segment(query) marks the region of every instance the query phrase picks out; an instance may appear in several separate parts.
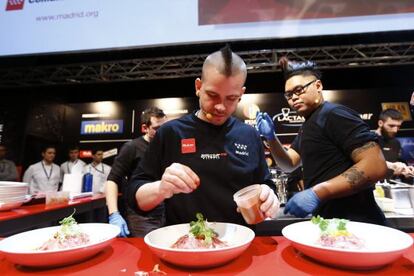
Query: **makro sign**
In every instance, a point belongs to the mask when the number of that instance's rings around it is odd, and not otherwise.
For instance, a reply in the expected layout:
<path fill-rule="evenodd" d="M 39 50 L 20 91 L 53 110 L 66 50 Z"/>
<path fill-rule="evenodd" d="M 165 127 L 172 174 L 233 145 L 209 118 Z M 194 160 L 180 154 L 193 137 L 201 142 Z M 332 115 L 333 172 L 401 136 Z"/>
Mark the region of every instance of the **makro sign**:
<path fill-rule="evenodd" d="M 82 121 L 81 124 L 81 135 L 102 134 L 106 134 L 123 133 L 123 120 L 96 120 L 92 121 Z"/>

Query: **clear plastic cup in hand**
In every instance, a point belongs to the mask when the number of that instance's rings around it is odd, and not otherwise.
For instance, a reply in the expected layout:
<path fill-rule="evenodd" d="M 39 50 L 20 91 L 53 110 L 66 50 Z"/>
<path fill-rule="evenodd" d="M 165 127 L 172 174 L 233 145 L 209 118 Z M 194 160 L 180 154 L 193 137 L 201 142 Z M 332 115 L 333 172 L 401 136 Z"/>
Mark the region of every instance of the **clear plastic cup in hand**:
<path fill-rule="evenodd" d="M 240 190 L 233 195 L 234 200 L 236 203 L 243 217 L 247 224 L 256 224 L 262 222 L 265 218 L 263 213 L 260 209 L 261 202 L 260 198 L 261 186 L 260 184 L 255 184 L 246 187 Z"/>

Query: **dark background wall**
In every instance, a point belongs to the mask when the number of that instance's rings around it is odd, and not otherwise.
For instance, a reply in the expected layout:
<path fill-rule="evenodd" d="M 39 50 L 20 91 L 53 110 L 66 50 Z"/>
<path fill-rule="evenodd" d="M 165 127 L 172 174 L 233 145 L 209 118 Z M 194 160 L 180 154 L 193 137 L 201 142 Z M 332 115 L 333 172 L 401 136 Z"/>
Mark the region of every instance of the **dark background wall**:
<path fill-rule="evenodd" d="M 27 163 L 32 160 L 40 158 L 40 145 L 51 143 L 61 145 L 66 143 L 64 122 L 68 105 L 110 100 L 127 103 L 131 101 L 159 98 L 180 97 L 194 97 L 194 78 L 176 78 L 178 79 L 146 80 L 127 82 L 44 86 L 17 88 L 0 88 L 0 120 L 4 125 L 2 142 L 10 148 L 9 157 L 19 164 Z M 323 82 L 325 90 L 359 90 L 361 94 L 368 93 L 370 98 L 385 97 L 401 101 L 408 101 L 414 88 L 414 65 L 399 65 L 397 66 L 358 67 L 353 68 L 324 70 Z M 90 62 L 102 60 L 112 60 L 132 58 L 207 53 L 217 50 L 222 47 L 222 43 L 212 43 L 208 44 L 146 49 L 132 49 L 119 51 L 52 55 L 0 58 L 0 68 L 6 68 L 12 66 L 35 66 L 40 65 Z M 232 42 L 233 51 L 243 51 L 256 49 L 279 48 L 314 47 L 325 45 L 340 45 L 409 41 L 414 39 L 414 32 L 404 32 L 382 33 L 354 35 L 288 39 Z M 246 85 L 248 93 L 279 94 L 283 92 L 283 82 L 281 72 L 249 74 Z M 354 97 L 352 101 L 358 101 L 358 97 Z"/>

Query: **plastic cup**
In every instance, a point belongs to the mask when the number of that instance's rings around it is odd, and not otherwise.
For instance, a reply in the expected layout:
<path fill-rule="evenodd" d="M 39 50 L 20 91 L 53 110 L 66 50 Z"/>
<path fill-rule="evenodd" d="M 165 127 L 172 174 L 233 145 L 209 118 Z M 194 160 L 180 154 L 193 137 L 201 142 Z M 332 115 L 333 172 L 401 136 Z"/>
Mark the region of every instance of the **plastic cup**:
<path fill-rule="evenodd" d="M 255 184 L 246 187 L 240 190 L 233 195 L 234 200 L 236 203 L 243 217 L 247 224 L 256 224 L 262 222 L 265 218 L 263 214 L 260 210 L 261 201 L 259 197 L 261 190 L 261 184 Z"/>
<path fill-rule="evenodd" d="M 69 192 L 65 191 L 47 191 L 46 194 L 46 206 L 48 206 L 60 204 L 67 204 L 69 201 Z"/>

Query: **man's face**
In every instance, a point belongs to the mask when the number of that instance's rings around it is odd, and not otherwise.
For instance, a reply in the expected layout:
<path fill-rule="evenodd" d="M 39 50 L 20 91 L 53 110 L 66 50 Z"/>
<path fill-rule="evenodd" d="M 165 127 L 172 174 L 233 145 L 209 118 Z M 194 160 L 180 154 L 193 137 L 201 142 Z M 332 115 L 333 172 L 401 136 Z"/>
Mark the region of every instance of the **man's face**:
<path fill-rule="evenodd" d="M 402 120 L 395 120 L 391 118 L 387 118 L 385 121 L 379 120 L 378 123 L 379 126 L 381 131 L 381 135 L 387 138 L 394 138 L 399 130 L 402 124 Z"/>
<path fill-rule="evenodd" d="M 47 148 L 45 152 L 42 153 L 42 156 L 45 161 L 49 163 L 52 163 L 54 161 L 56 154 L 56 150 L 53 148 Z"/>
<path fill-rule="evenodd" d="M 69 153 L 69 157 L 72 162 L 78 159 L 79 154 L 79 150 L 70 150 Z"/>
<path fill-rule="evenodd" d="M 145 124 L 143 124 L 143 130 L 146 134 L 151 142 L 155 135 L 157 130 L 161 127 L 161 125 L 165 123 L 167 119 L 166 118 L 166 117 L 159 118 L 155 117 L 151 116 L 153 117 L 150 117 L 150 125 L 148 126 Z"/>
<path fill-rule="evenodd" d="M 313 76 L 296 75 L 288 79 L 285 84 L 285 97 L 290 96 L 287 100 L 290 107 L 298 113 L 299 115 L 306 116 L 308 115 L 318 107 L 323 99 L 321 94 L 322 90 L 322 83 Z"/>
<path fill-rule="evenodd" d="M 244 82 L 246 77 L 241 73 L 227 77 L 219 72 L 213 67 L 205 69 L 203 80 L 197 79 L 195 83 L 196 90 L 199 90 L 199 102 L 201 110 L 201 114 L 200 115 L 202 119 L 216 125 L 221 125 L 225 123 L 230 116 L 234 113 L 241 98 L 245 91 Z M 212 116 L 208 118 L 206 116 L 207 113 Z"/>
<path fill-rule="evenodd" d="M 4 159 L 6 155 L 6 148 L 2 146 L 0 146 L 0 159 Z"/>
<path fill-rule="evenodd" d="M 101 163 L 103 159 L 103 151 L 97 151 L 93 156 L 93 162 L 97 164 Z"/>

